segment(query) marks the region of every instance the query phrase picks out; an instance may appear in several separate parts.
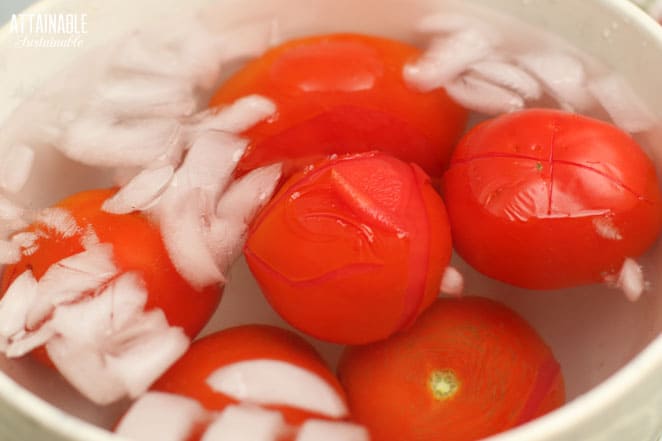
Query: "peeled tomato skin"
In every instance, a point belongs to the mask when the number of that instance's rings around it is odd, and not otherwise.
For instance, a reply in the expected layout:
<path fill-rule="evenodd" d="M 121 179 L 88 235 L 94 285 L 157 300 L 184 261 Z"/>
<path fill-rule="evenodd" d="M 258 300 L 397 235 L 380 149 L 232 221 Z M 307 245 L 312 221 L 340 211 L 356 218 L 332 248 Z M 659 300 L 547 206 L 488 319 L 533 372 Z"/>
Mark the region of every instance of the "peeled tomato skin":
<path fill-rule="evenodd" d="M 498 117 L 478 125 L 460 141 L 442 182 L 443 196 L 448 208 L 455 249 L 467 262 L 479 271 L 498 280 L 528 289 L 553 289 L 602 282 L 607 276 L 617 274 L 626 258 L 640 256 L 654 243 L 662 228 L 662 198 L 653 163 L 630 136 L 613 126 L 587 117 L 554 110 L 533 109 Z"/>
<path fill-rule="evenodd" d="M 220 86 L 210 103 L 210 107 L 227 105 L 247 95 L 258 94 L 274 101 L 277 107 L 277 116 L 256 125 L 243 133 L 252 141 L 237 168 L 239 175 L 263 165 L 284 160 L 286 175 L 329 154 L 353 153 L 380 150 L 406 161 L 416 163 L 433 177 L 439 177 L 446 166 L 452 148 L 464 129 L 469 113 L 453 101 L 441 88 L 425 93 L 415 90 L 405 82 L 402 72 L 405 65 L 422 55 L 419 49 L 404 43 L 380 37 L 356 34 L 330 34 L 292 40 L 271 49 L 247 65 Z"/>
<path fill-rule="evenodd" d="M 509 309 L 494 301 L 477 297 L 465 297 L 458 299 L 439 299 L 423 313 L 412 327 L 386 340 L 366 345 L 346 348 L 341 358 L 338 370 L 340 380 L 345 388 L 355 421 L 368 427 L 372 441 L 397 441 L 415 439 L 419 441 L 437 441 L 441 433 L 447 441 L 473 441 L 511 428 L 542 415 L 562 405 L 565 399 L 563 376 L 552 352 L 531 326 Z"/>
<path fill-rule="evenodd" d="M 244 252 L 247 262 L 268 301 L 280 315 L 294 327 L 319 339 L 338 343 L 361 344 L 382 339 L 410 325 L 438 294 L 442 274 L 450 259 L 451 249 L 449 226 L 443 203 L 429 182 L 429 178 L 417 167 L 380 153 L 369 153 L 347 156 L 320 162 L 311 170 L 292 176 L 252 224 Z"/>
<path fill-rule="evenodd" d="M 210 286 L 199 291 L 191 287 L 178 273 L 170 261 L 157 226 L 140 213 L 135 213 L 119 215 L 107 213 L 101 210 L 102 203 L 115 193 L 117 189 L 104 189 L 80 192 L 63 200 L 55 206 L 67 210 L 77 222 L 80 231 L 71 237 L 62 238 L 55 231 L 47 237 L 41 237 L 37 240 L 38 250 L 33 254 L 22 258 L 17 264 L 7 266 L 3 274 L 1 290 L 5 292 L 12 281 L 27 269 L 31 269 L 37 281 L 51 265 L 64 258 L 83 251 L 83 247 L 80 242 L 88 224 L 93 228 L 101 243 L 109 243 L 113 245 L 113 258 L 120 272 L 136 271 L 144 281 L 148 294 L 145 309 L 162 308 L 170 326 L 180 326 L 190 338 L 195 337 L 204 326 L 218 306 L 222 295 L 222 288 L 218 286 Z M 38 229 L 50 231 L 36 224 L 28 228 L 32 230 Z"/>

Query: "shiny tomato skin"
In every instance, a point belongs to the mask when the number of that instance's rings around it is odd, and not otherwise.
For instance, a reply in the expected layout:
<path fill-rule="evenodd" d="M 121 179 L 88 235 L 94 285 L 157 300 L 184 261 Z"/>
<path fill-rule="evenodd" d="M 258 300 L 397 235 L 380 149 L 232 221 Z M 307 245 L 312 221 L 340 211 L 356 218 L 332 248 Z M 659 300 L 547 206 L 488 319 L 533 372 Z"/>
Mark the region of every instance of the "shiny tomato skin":
<path fill-rule="evenodd" d="M 352 153 L 380 150 L 417 164 L 434 177 L 440 176 L 446 164 L 455 141 L 460 137 L 467 120 L 467 111 L 451 100 L 442 88 L 426 93 L 415 91 L 405 83 L 402 74 L 404 65 L 420 56 L 420 50 L 412 46 L 386 38 L 356 34 L 332 34 L 292 40 L 271 49 L 257 59 L 249 63 L 220 87 L 211 100 L 210 106 L 227 105 L 246 95 L 259 94 L 274 101 L 278 110 L 274 117 L 251 128 L 244 134 L 252 141 L 237 170 L 242 173 L 262 165 L 283 161 L 290 170 L 324 156 L 335 153 Z"/>
<path fill-rule="evenodd" d="M 177 394 L 195 399 L 206 409 L 219 411 L 230 405 L 239 403 L 233 398 L 215 391 L 208 385 L 207 380 L 211 374 L 220 368 L 237 362 L 258 359 L 284 361 L 314 373 L 331 385 L 343 400 L 346 395 L 337 379 L 311 345 L 298 335 L 288 330 L 267 325 L 244 325 L 226 329 L 204 337 L 194 342 L 185 355 L 181 358 L 152 386 L 152 390 Z M 326 417 L 292 407 L 273 405 L 266 405 L 263 407 L 280 411 L 289 424 L 298 424 L 309 418 L 326 418 Z"/>
<path fill-rule="evenodd" d="M 411 328 L 384 341 L 345 349 L 339 365 L 339 377 L 346 391 L 354 419 L 369 429 L 372 441 L 396 441 L 407 440 L 428 441 L 473 441 L 508 429 L 544 414 L 560 406 L 565 401 L 563 377 L 550 349 L 523 319 L 499 303 L 479 297 L 466 297 L 458 299 L 439 299 L 423 314 Z"/>
<path fill-rule="evenodd" d="M 5 292 L 12 281 L 27 269 L 31 269 L 37 281 L 51 265 L 64 258 L 83 251 L 81 239 L 88 225 L 92 227 L 101 243 L 110 243 L 113 247 L 113 258 L 120 272 L 137 272 L 144 281 L 148 295 L 145 310 L 160 308 L 164 313 L 170 325 L 182 327 L 186 334 L 192 338 L 199 333 L 213 313 L 220 302 L 222 292 L 219 286 L 211 286 L 198 291 L 189 285 L 178 273 L 169 258 L 161 237 L 158 227 L 142 214 L 136 213 L 118 215 L 104 212 L 101 208 L 104 201 L 115 193 L 116 189 L 102 189 L 81 192 L 67 198 L 54 206 L 67 210 L 77 222 L 80 231 L 70 237 L 64 238 L 56 232 L 38 223 L 28 228 L 33 231 L 38 230 L 48 234 L 37 239 L 38 250 L 33 254 L 22 258 L 19 263 L 6 266 L 2 280 L 2 292 Z"/>
<path fill-rule="evenodd" d="M 345 156 L 321 162 L 311 169 L 291 177 L 251 226 L 244 252 L 247 262 L 269 302 L 282 317 L 296 328 L 319 339 L 340 343 L 361 344 L 385 338 L 410 324 L 437 296 L 442 274 L 450 259 L 451 250 L 450 233 L 443 203 L 426 176 L 418 167 L 380 153 Z"/>
<path fill-rule="evenodd" d="M 554 110 L 533 109 L 498 117 L 478 125 L 460 141 L 442 182 L 443 193 L 452 227 L 455 249 L 472 266 L 486 275 L 517 286 L 533 289 L 553 289 L 599 282 L 619 271 L 626 257 L 638 257 L 656 241 L 662 227 L 662 199 L 654 165 L 632 138 L 612 125 L 583 116 Z"/>

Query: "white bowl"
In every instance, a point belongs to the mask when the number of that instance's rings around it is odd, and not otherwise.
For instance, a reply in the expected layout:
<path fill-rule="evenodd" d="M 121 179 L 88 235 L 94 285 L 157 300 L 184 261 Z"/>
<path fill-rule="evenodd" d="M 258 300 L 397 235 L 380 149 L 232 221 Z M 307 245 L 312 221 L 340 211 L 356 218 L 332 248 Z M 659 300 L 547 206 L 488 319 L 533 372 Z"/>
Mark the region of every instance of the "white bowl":
<path fill-rule="evenodd" d="M 476 294 L 497 296 L 526 317 L 552 346 L 565 371 L 570 402 L 561 409 L 517 429 L 492 437 L 491 441 L 601 441 L 614 440 L 651 441 L 662 432 L 662 270 L 662 247 L 660 240 L 644 260 L 651 289 L 637 304 L 628 303 L 616 292 L 600 287 L 573 289 L 560 292 L 532 294 L 490 281 L 474 274 L 470 284 Z M 659 74 L 662 70 L 662 28 L 626 0 L 586 0 L 579 2 L 552 0 L 474 0 L 466 2 L 494 8 L 562 37 L 623 75 L 656 114 L 662 119 L 662 90 L 659 86 Z M 100 413 L 71 392 L 66 385 L 41 374 L 41 368 L 27 361 L 11 362 L 0 358 L 0 426 L 0 440 L 110 441 L 120 439 L 84 420 L 110 426 L 126 402 Z M 411 39 L 413 22 L 424 15 L 444 8 L 445 0 L 219 0 L 209 15 L 220 26 L 257 15 L 276 15 L 287 34 L 306 34 L 333 31 L 364 31 Z M 206 0 L 183 2 L 179 0 L 45 0 L 32 7 L 29 12 L 72 12 L 88 14 L 89 33 L 83 36 L 85 49 L 96 47 L 139 25 L 210 3 Z M 16 47 L 16 37 L 7 26 L 0 31 L 0 121 L 4 121 L 32 90 L 83 52 L 81 48 L 31 49 Z M 265 304 L 242 261 L 235 268 L 220 311 L 208 329 L 250 321 L 282 323 Z M 57 168 L 65 161 L 52 151 L 38 151 L 37 165 L 42 173 L 30 180 L 20 197 L 39 205 L 74 191 L 80 183 L 62 178 Z M 331 345 L 319 345 L 331 362 L 337 356 L 338 348 Z M 652 153 L 660 172 L 662 168 L 662 142 Z"/>

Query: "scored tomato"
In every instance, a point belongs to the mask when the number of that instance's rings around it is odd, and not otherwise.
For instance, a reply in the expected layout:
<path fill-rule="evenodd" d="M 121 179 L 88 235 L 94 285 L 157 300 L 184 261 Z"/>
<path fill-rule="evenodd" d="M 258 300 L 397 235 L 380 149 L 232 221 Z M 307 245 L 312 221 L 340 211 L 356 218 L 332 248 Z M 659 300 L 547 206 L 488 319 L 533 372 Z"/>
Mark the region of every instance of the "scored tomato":
<path fill-rule="evenodd" d="M 293 176 L 256 219 L 250 229 L 244 252 L 248 265 L 270 303 L 283 318 L 298 329 L 320 339 L 339 343 L 360 344 L 382 339 L 411 324 L 438 294 L 442 274 L 449 261 L 451 253 L 450 232 L 443 203 L 420 168 L 381 153 L 366 153 L 325 160 L 306 171 Z"/>
<path fill-rule="evenodd" d="M 241 397 L 215 389 L 213 377 L 220 369 L 238 367 L 236 373 L 228 375 L 237 387 L 230 385 L 233 390 L 238 390 L 238 395 L 245 394 L 247 404 L 258 404 L 266 408 L 280 411 L 289 424 L 299 424 L 309 418 L 342 419 L 348 417 L 344 391 L 337 379 L 311 345 L 298 335 L 288 330 L 266 325 L 245 325 L 224 330 L 205 337 L 193 343 L 186 354 L 181 358 L 152 386 L 152 390 L 182 395 L 195 399 L 206 409 L 220 411 L 229 405 L 242 403 Z M 269 369 L 273 361 L 286 363 L 295 368 L 302 369 L 314 376 L 327 387 L 329 392 L 335 396 L 338 413 L 332 414 L 320 413 L 320 409 L 307 409 L 305 405 L 297 406 L 297 400 L 287 400 L 290 395 L 302 395 L 304 384 L 292 384 L 292 378 L 280 377 Z M 260 378 L 251 377 L 246 369 L 265 369 Z M 263 395 L 265 388 L 281 390 L 283 396 Z M 287 370 L 281 370 L 284 375 L 292 374 Z M 322 402 L 329 397 L 323 395 Z M 259 390 L 256 396 L 252 390 Z"/>
<path fill-rule="evenodd" d="M 76 222 L 76 232 L 67 237 L 38 221 L 29 227 L 28 231 L 37 232 L 36 251 L 28 255 L 24 255 L 18 263 L 6 267 L 3 275 L 1 289 L 3 294 L 13 281 L 26 270 L 30 270 L 38 281 L 52 265 L 63 259 L 83 251 L 82 239 L 90 227 L 101 242 L 111 244 L 113 248 L 113 260 L 120 273 L 135 272 L 141 277 L 145 284 L 147 295 L 145 310 L 160 308 L 164 313 L 170 326 L 182 327 L 185 333 L 192 338 L 199 333 L 219 304 L 222 292 L 219 286 L 210 286 L 198 291 L 181 277 L 171 262 L 158 228 L 147 217 L 140 213 L 112 214 L 102 210 L 102 203 L 115 193 L 116 189 L 101 189 L 78 193 L 63 200 L 54 206 L 67 211 Z M 46 355 L 40 351 L 39 356 L 43 359 Z"/>
<path fill-rule="evenodd" d="M 240 174 L 269 163 L 285 161 L 286 171 L 333 153 L 352 153 L 380 150 L 417 164 L 434 177 L 440 176 L 449 158 L 452 147 L 463 131 L 468 114 L 440 88 L 426 93 L 414 90 L 405 83 L 402 73 L 404 65 L 422 55 L 420 50 L 404 43 L 380 37 L 356 34 L 332 34 L 293 40 L 273 48 L 241 69 L 218 89 L 211 101 L 211 106 L 227 105 L 247 95 L 258 94 L 273 100 L 277 107 L 276 115 L 244 132 L 251 142 L 237 169 Z"/>
<path fill-rule="evenodd" d="M 340 361 L 339 376 L 346 391 L 354 419 L 369 429 L 372 441 L 432 440 L 459 441 L 473 441 L 509 429 L 553 410 L 564 402 L 564 383 L 560 368 L 550 349 L 525 321 L 509 309 L 493 301 L 477 297 L 468 297 L 459 299 L 438 299 L 411 328 L 384 341 L 346 349 Z"/>
<path fill-rule="evenodd" d="M 588 117 L 555 110 L 533 109 L 498 117 L 478 125 L 460 141 L 442 182 L 444 199 L 448 209 L 455 248 L 464 259 L 480 272 L 504 282 L 531 289 L 552 289 L 599 282 L 618 273 L 626 258 L 639 256 L 653 244 L 662 229 L 662 199 L 653 163 L 631 137 L 614 126 Z"/>

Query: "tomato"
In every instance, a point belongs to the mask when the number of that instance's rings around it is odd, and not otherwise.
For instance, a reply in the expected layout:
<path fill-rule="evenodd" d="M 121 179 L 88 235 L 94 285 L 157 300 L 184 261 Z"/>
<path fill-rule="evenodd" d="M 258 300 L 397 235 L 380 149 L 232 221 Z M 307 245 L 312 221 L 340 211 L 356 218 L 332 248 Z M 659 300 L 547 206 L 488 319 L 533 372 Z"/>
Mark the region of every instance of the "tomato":
<path fill-rule="evenodd" d="M 402 75 L 404 65 L 420 56 L 420 50 L 410 45 L 380 37 L 354 34 L 334 34 L 310 37 L 289 41 L 268 51 L 261 57 L 249 63 L 220 87 L 211 101 L 210 106 L 227 105 L 246 95 L 258 94 L 273 100 L 277 106 L 277 115 L 244 132 L 251 142 L 237 169 L 241 173 L 266 164 L 283 161 L 291 168 L 312 162 L 317 158 L 335 153 L 350 153 L 382 150 L 409 162 L 415 162 L 433 176 L 439 177 L 449 158 L 451 149 L 463 131 L 468 113 L 449 98 L 441 88 L 424 94 L 407 86 Z"/>
<path fill-rule="evenodd" d="M 268 300 L 284 319 L 297 328 L 320 339 L 341 343 L 360 344 L 385 338 L 410 324 L 437 296 L 443 271 L 449 262 L 451 251 L 450 232 L 443 202 L 430 184 L 429 179 L 416 165 L 406 163 L 381 153 L 368 153 L 325 160 L 306 171 L 293 176 L 256 219 L 250 229 L 244 252 L 248 264 Z"/>
<path fill-rule="evenodd" d="M 385 341 L 346 349 L 339 364 L 339 377 L 346 390 L 353 418 L 370 429 L 372 441 L 430 440 L 461 441 L 476 440 L 521 424 L 560 406 L 564 400 L 564 385 L 559 366 L 551 351 L 531 327 L 512 311 L 493 301 L 477 297 L 467 297 L 459 299 L 438 299 L 411 328 Z"/>
<path fill-rule="evenodd" d="M 504 282 L 531 289 L 551 289 L 598 282 L 619 271 L 626 257 L 640 256 L 654 242 L 662 227 L 662 199 L 653 163 L 630 136 L 609 124 L 583 116 L 554 110 L 533 109 L 498 117 L 478 125 L 462 139 L 453 155 L 449 169 L 443 179 L 443 195 L 448 209 L 455 248 L 466 261 L 479 271 Z"/>
<path fill-rule="evenodd" d="M 81 240 L 88 227 L 92 227 L 100 242 L 112 244 L 114 262 L 121 272 L 135 272 L 143 278 L 148 294 L 145 309 L 160 308 L 164 313 L 170 325 L 182 327 L 187 335 L 192 338 L 202 329 L 217 307 L 222 293 L 218 286 L 211 286 L 199 291 L 190 286 L 178 273 L 170 261 L 158 228 L 140 213 L 118 215 L 105 212 L 101 209 L 102 203 L 116 192 L 112 189 L 83 191 L 59 202 L 56 206 L 69 212 L 77 224 L 77 232 L 69 237 L 64 237 L 52 229 L 38 222 L 29 227 L 29 231 L 38 232 L 37 249 L 33 254 L 24 256 L 17 264 L 6 266 L 3 276 L 1 289 L 4 293 L 12 281 L 29 268 L 37 280 L 55 263 L 84 250 Z"/>
<path fill-rule="evenodd" d="M 220 331 L 194 342 L 187 353 L 174 364 L 153 386 L 153 390 L 183 395 L 197 400 L 201 405 L 210 410 L 223 410 L 227 405 L 241 403 L 241 399 L 234 395 L 215 390 L 213 376 L 224 368 L 234 368 L 236 373 L 229 375 L 230 381 L 249 395 L 245 401 L 281 411 L 287 423 L 298 424 L 308 418 L 345 418 L 347 411 L 344 392 L 338 381 L 310 344 L 291 331 L 264 325 L 246 325 Z M 287 402 L 288 396 L 301 394 L 304 384 L 292 384 L 292 378 L 280 377 L 269 370 L 270 364 L 265 362 L 284 362 L 313 376 L 313 389 L 320 387 L 335 400 L 335 411 L 325 414 L 317 410 L 307 409 L 305 405 L 295 406 L 297 400 Z M 256 381 L 263 389 L 279 390 L 284 395 L 276 397 L 271 394 L 270 399 L 247 392 Z M 243 361 L 254 365 L 243 364 L 243 369 L 267 369 L 257 378 L 251 377 L 247 370 L 241 371 Z M 285 369 L 280 371 L 286 375 L 292 374 Z M 324 404 L 320 409 L 329 407 Z M 268 402 L 260 402 L 264 398 Z"/>

